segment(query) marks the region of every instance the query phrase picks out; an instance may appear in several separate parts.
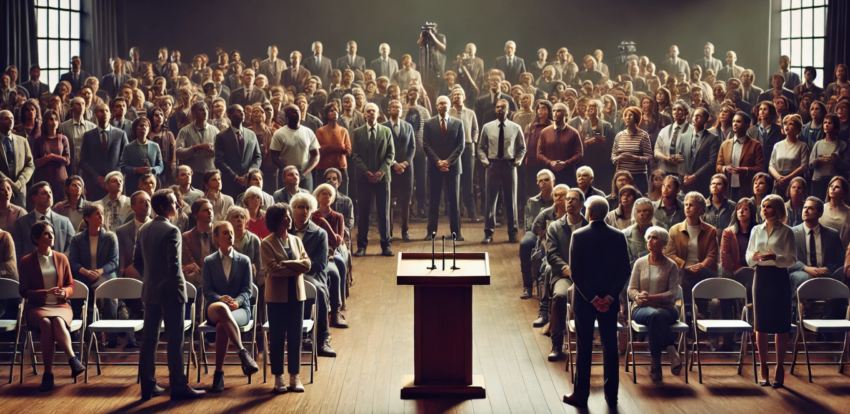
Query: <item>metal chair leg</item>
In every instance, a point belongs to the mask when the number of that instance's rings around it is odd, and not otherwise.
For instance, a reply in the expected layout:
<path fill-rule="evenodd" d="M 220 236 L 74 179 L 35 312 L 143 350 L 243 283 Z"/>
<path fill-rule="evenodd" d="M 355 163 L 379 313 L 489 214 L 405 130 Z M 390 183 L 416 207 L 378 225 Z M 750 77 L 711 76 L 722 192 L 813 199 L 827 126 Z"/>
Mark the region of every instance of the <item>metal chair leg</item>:
<path fill-rule="evenodd" d="M 839 362 L 839 370 L 838 372 L 843 374 L 845 355 L 847 354 L 848 342 L 847 332 L 843 333 L 844 337 L 844 345 L 842 349 L 842 353 Z"/>
<path fill-rule="evenodd" d="M 790 370 L 790 374 L 793 375 L 798 355 L 799 342 L 801 334 L 801 329 L 799 324 L 798 328 L 795 336 L 794 347 L 793 351 L 792 362 Z"/>
<path fill-rule="evenodd" d="M 268 356 L 268 346 L 267 333 L 263 331 L 263 344 L 264 342 L 263 352 L 264 356 L 263 361 L 263 383 L 267 383 L 267 371 L 268 371 L 267 367 L 269 363 Z"/>
<path fill-rule="evenodd" d="M 32 340 L 32 336 L 31 331 L 27 331 L 31 353 L 30 354 L 31 364 L 33 371 L 34 375 L 39 376 L 37 365 L 38 365 L 36 351 L 35 353 L 34 341 Z"/>
<path fill-rule="evenodd" d="M 695 322 L 694 326 L 695 338 L 694 346 L 696 351 L 698 370 L 699 378 L 699 383 L 702 384 L 701 358 L 700 351 L 698 333 L 699 330 Z"/>
<path fill-rule="evenodd" d="M 804 350 L 806 358 L 808 373 L 809 382 L 812 383 L 811 365 L 810 360 L 807 341 L 805 335 L 805 330 L 803 333 L 803 338 Z"/>

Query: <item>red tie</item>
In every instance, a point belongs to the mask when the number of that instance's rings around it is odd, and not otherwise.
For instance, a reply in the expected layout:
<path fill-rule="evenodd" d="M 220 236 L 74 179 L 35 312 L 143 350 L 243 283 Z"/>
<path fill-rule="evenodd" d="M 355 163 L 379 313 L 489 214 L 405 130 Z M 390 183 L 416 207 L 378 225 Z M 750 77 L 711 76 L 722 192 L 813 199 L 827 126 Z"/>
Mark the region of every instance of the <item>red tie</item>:
<path fill-rule="evenodd" d="M 108 147 L 107 137 L 107 133 L 105 131 L 101 131 L 101 135 L 102 145 L 103 151 L 106 152 Z"/>
<path fill-rule="evenodd" d="M 236 138 L 237 142 L 240 152 L 243 152 L 244 150 L 242 135 L 240 131 L 236 131 Z"/>
<path fill-rule="evenodd" d="M 443 135 L 446 135 L 446 130 L 445 119 L 443 118 L 441 118 L 441 130 Z"/>

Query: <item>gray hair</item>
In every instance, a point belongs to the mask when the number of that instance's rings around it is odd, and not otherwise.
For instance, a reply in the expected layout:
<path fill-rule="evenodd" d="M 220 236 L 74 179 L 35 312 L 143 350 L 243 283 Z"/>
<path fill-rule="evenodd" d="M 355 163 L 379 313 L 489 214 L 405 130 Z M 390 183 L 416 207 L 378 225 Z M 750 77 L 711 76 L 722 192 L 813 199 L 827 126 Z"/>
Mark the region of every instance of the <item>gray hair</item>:
<path fill-rule="evenodd" d="M 695 203 L 699 206 L 705 211 L 706 207 L 706 201 L 703 195 L 700 193 L 696 191 L 691 191 L 685 195 L 684 200 L 693 199 L 694 199 Z"/>
<path fill-rule="evenodd" d="M 554 113 L 558 108 L 562 108 L 566 113 L 566 116 L 569 116 L 569 108 L 566 104 L 562 102 L 559 102 L 554 105 L 553 104 L 552 112 Z"/>
<path fill-rule="evenodd" d="M 682 107 L 685 111 L 687 118 L 690 114 L 690 108 L 688 104 L 683 100 L 679 99 L 672 104 L 671 107 L 674 108 L 678 106 Z"/>
<path fill-rule="evenodd" d="M 656 226 L 652 226 L 647 229 L 645 235 L 645 239 L 648 243 L 652 236 L 657 237 L 660 242 L 666 247 L 669 243 L 670 239 L 668 231 L 662 227 Z"/>
<path fill-rule="evenodd" d="M 438 104 L 442 101 L 445 101 L 447 105 L 451 106 L 451 101 L 449 97 L 445 95 L 442 95 L 437 98 L 435 103 Z"/>
<path fill-rule="evenodd" d="M 541 175 L 545 174 L 549 176 L 551 181 L 553 182 L 555 181 L 555 177 L 553 172 L 551 170 L 547 169 L 543 168 L 545 169 L 542 169 L 537 173 L 536 177 L 538 177 Z"/>
<path fill-rule="evenodd" d="M 594 173 L 591 167 L 587 166 L 583 166 L 579 168 L 578 168 L 576 172 L 576 175 L 586 173 L 593 179 L 594 177 Z"/>
<path fill-rule="evenodd" d="M 342 99 L 341 102 L 343 102 L 348 99 L 349 99 L 353 102 L 355 102 L 355 99 L 353 95 L 351 94 L 345 94 Z"/>
<path fill-rule="evenodd" d="M 123 183 L 123 174 L 119 171 L 113 171 L 109 173 L 105 177 L 104 181 L 107 185 L 110 181 L 113 177 L 117 177 L 116 176 L 121 178 Z"/>
<path fill-rule="evenodd" d="M 364 111 L 368 111 L 368 110 L 371 106 L 376 112 L 380 112 L 378 105 L 372 102 L 368 103 L 367 103 L 364 108 Z"/>
<path fill-rule="evenodd" d="M 247 206 L 247 201 L 252 197 L 256 197 L 260 200 L 262 205 L 263 196 L 263 191 L 257 187 L 251 186 L 246 189 L 246 190 L 243 196 L 242 201 L 243 206 Z"/>
<path fill-rule="evenodd" d="M 506 42 L 505 47 L 507 47 L 509 45 L 513 45 L 514 48 L 516 48 L 516 43 L 514 41 L 510 40 Z"/>
<path fill-rule="evenodd" d="M 323 183 L 316 187 L 312 194 L 314 198 L 318 199 L 318 197 L 322 192 L 326 191 L 330 193 L 330 202 L 331 204 L 335 201 L 336 197 L 336 192 L 335 188 L 331 185 L 326 183 Z"/>
<path fill-rule="evenodd" d="M 233 206 L 228 210 L 226 215 L 226 219 L 228 222 L 234 218 L 235 216 L 240 215 L 246 220 L 248 219 L 248 215 L 245 209 L 241 207 L 237 206 Z"/>
<path fill-rule="evenodd" d="M 824 213 L 824 201 L 823 201 L 819 198 L 815 196 L 810 196 L 804 201 L 812 201 L 816 203 L 816 207 L 820 213 Z"/>
<path fill-rule="evenodd" d="M 654 214 L 655 208 L 653 201 L 646 197 L 642 197 L 638 199 L 633 203 L 632 217 L 634 218 L 636 214 L 638 208 L 642 207 L 647 205 L 651 207 Z"/>
<path fill-rule="evenodd" d="M 317 210 L 317 201 L 311 194 L 299 192 L 292 197 L 289 204 L 294 210 L 298 205 L 305 204 L 309 207 L 309 214 L 311 214 Z"/>
<path fill-rule="evenodd" d="M 553 189 L 553 195 L 555 191 L 557 191 L 562 190 L 566 192 L 569 192 L 570 190 L 569 186 L 565 184 L 557 184 Z"/>
<path fill-rule="evenodd" d="M 769 202 L 775 211 L 777 215 L 777 219 L 780 221 L 784 221 L 787 217 L 787 212 L 784 201 L 779 195 L 775 194 L 770 194 L 765 197 L 762 201 L 762 206 L 765 202 Z M 764 208 L 761 211 L 762 218 L 764 218 Z M 755 206 L 758 208 L 759 206 Z"/>
<path fill-rule="evenodd" d="M 14 119 L 14 116 L 12 112 L 8 110 L 3 110 L 1 111 L 0 112 L 0 119 L 3 119 L 10 118 Z"/>
<path fill-rule="evenodd" d="M 598 196 L 590 196 L 585 203 L 586 211 L 586 215 L 589 220 L 594 221 L 603 220 L 609 211 L 609 206 L 607 201 L 605 198 Z"/>

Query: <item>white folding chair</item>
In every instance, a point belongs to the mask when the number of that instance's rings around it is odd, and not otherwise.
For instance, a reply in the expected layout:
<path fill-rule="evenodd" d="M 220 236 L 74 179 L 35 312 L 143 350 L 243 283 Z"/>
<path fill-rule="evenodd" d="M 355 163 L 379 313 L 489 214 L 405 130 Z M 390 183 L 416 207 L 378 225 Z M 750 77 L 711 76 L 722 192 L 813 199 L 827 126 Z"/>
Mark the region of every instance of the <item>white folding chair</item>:
<path fill-rule="evenodd" d="M 314 329 L 315 323 L 315 303 L 309 313 L 311 318 L 303 320 L 302 333 L 309 333 L 312 346 L 309 352 L 310 356 L 310 363 L 306 364 L 300 361 L 304 353 L 301 343 L 301 337 L 297 338 L 287 338 L 287 341 L 295 340 L 299 342 L 299 348 L 301 351 L 298 357 L 301 366 L 305 366 L 309 365 L 311 368 L 310 384 L 313 382 L 313 372 L 318 370 L 317 355 L 317 349 L 315 341 Z M 264 345 L 263 350 L 264 354 L 263 371 L 263 382 L 267 382 L 267 367 L 269 363 L 268 345 L 269 339 L 268 340 L 269 323 L 265 322 L 262 327 Z M 317 294 L 315 286 L 308 281 L 304 281 L 305 288 L 306 300 L 316 299 Z M 285 351 L 285 354 L 290 358 L 293 357 Z M 268 315 L 267 309 L 265 314 Z"/>
<path fill-rule="evenodd" d="M 250 348 L 245 348 L 250 350 L 252 357 L 255 356 L 256 348 L 256 343 L 255 328 L 257 324 L 257 315 L 258 287 L 252 283 L 252 293 L 250 299 L 252 318 L 245 326 L 239 326 L 240 335 L 250 333 L 250 338 L 249 342 Z M 204 374 L 208 374 L 208 368 L 207 353 L 204 335 L 205 333 L 216 332 L 216 326 L 208 324 L 205 320 L 197 329 L 200 338 L 199 344 L 204 365 Z M 236 365 L 241 366 L 241 363 L 229 363 L 225 362 L 224 365 Z M 248 383 L 252 384 L 252 375 L 248 375 Z M 198 382 L 200 382 L 200 366 L 197 373 Z M 227 355 L 235 355 L 239 352 L 227 352 Z M 202 309 L 205 308 L 205 298 L 202 302 Z M 228 342 L 228 347 L 231 345 Z"/>
<path fill-rule="evenodd" d="M 75 300 L 82 300 L 83 305 L 81 312 L 82 319 L 73 319 L 69 327 L 69 333 L 82 332 L 80 336 L 80 341 L 76 342 L 79 345 L 77 354 L 81 360 L 84 360 L 86 320 L 89 292 L 89 287 L 79 281 L 74 280 L 74 292 L 68 299 Z M 20 383 L 23 383 L 24 374 L 23 371 L 23 361 L 28 347 L 31 351 L 31 364 L 33 368 L 34 375 L 38 375 L 37 366 L 45 363 L 39 363 L 35 355 L 36 353 L 31 330 L 27 325 L 22 328 L 22 333 L 25 333 L 24 345 L 20 365 Z M 54 362 L 54 365 L 69 365 L 68 362 L 59 364 Z M 74 376 L 74 384 L 78 379 Z M 72 348 L 75 343 L 72 339 Z"/>
<path fill-rule="evenodd" d="M 90 339 L 86 354 L 86 359 L 88 363 L 92 345 L 95 346 L 97 375 L 102 375 L 101 365 L 129 365 L 138 366 L 138 362 L 101 362 L 101 354 L 138 354 L 138 352 L 116 351 L 100 351 L 97 339 L 97 334 L 108 333 L 127 333 L 128 337 L 132 338 L 135 332 L 143 330 L 144 319 L 114 320 L 99 320 L 97 305 L 97 299 L 118 299 L 122 300 L 141 299 L 142 291 L 142 282 L 132 278 L 118 278 L 109 280 L 103 283 L 95 290 L 94 301 L 93 322 L 87 327 L 90 334 Z M 88 383 L 88 368 L 90 364 L 86 363 L 85 383 Z"/>
<path fill-rule="evenodd" d="M 850 308 L 845 319 L 803 319 L 803 301 L 813 300 L 850 299 L 850 290 L 845 284 L 831 278 L 815 278 L 805 282 L 797 289 L 798 301 L 798 331 L 796 336 L 791 369 L 792 376 L 797 358 L 799 341 L 802 336 L 808 371 L 809 383 L 813 382 L 811 369 L 811 365 L 839 365 L 838 373 L 843 373 L 844 365 L 850 364 L 850 362 L 845 362 L 845 356 L 848 350 L 848 338 L 847 334 L 850 330 Z M 821 333 L 841 333 L 844 337 L 842 351 L 827 351 L 813 352 L 808 349 L 809 345 L 805 336 L 806 332 Z M 810 362 L 810 354 L 827 354 L 836 355 L 840 353 L 839 362 Z"/>
<path fill-rule="evenodd" d="M 698 360 L 699 382 L 702 383 L 702 366 L 699 339 L 699 331 L 709 334 L 729 332 L 742 333 L 742 344 L 737 363 L 707 363 L 703 365 L 724 366 L 738 366 L 737 374 L 741 376 L 746 348 L 747 339 L 749 339 L 752 355 L 754 381 L 758 382 L 756 375 L 755 347 L 753 343 L 753 326 L 744 320 L 746 313 L 742 316 L 742 320 L 706 319 L 697 319 L 698 313 L 695 300 L 702 299 L 733 299 L 746 301 L 746 288 L 741 284 L 731 279 L 717 277 L 704 280 L 694 286 L 692 292 L 692 310 L 695 339 L 693 344 L 691 361 L 687 369 L 692 369 L 694 359 Z M 711 354 L 725 354 L 729 352 L 707 352 Z"/>
<path fill-rule="evenodd" d="M 0 351 L 0 354 L 11 354 L 12 357 L 9 363 L 9 384 L 12 383 L 14 367 L 18 354 L 20 353 L 22 361 L 24 357 L 22 352 L 19 352 L 20 335 L 21 331 L 23 310 L 23 301 L 21 301 L 14 319 L 0 319 L 0 333 L 15 331 L 15 342 L 0 342 L 0 345 L 14 345 L 13 351 Z M 18 300 L 22 299 L 20 295 L 19 284 L 17 281 L 9 279 L 0 279 L 0 300 Z"/>
<path fill-rule="evenodd" d="M 573 385 L 575 382 L 574 355 L 577 354 L 577 344 L 573 338 L 576 334 L 576 330 L 575 321 L 573 317 L 573 308 L 571 304 L 574 299 L 575 291 L 574 286 L 571 286 L 568 291 L 567 316 L 567 334 L 566 341 L 568 363 L 565 369 L 571 372 L 571 378 Z M 617 323 L 617 333 L 622 332 L 627 329 L 618 322 Z M 602 366 L 604 362 L 597 362 L 591 361 L 591 366 Z M 594 321 L 594 333 L 598 333 L 598 321 Z M 593 351 L 591 357 L 592 359 L 592 355 L 601 355 L 602 351 Z"/>
<path fill-rule="evenodd" d="M 651 362 L 636 363 L 635 356 L 650 356 L 650 351 L 640 352 L 634 351 L 634 334 L 639 333 L 648 334 L 649 328 L 636 322 L 631 318 L 633 301 L 629 298 L 629 309 L 627 317 L 627 322 L 630 327 L 625 368 L 626 372 L 629 372 L 629 360 L 631 360 L 631 370 L 633 374 L 633 383 L 636 383 L 636 366 L 644 366 L 651 365 Z M 682 290 L 680 285 L 675 300 L 676 307 L 679 312 L 679 319 L 670 326 L 672 333 L 679 333 L 679 341 L 677 349 L 683 364 L 683 367 L 687 367 L 688 355 L 686 343 L 686 335 L 689 331 L 689 327 L 685 322 L 685 315 L 682 297 Z M 685 368 L 685 382 L 689 383 L 688 370 Z M 661 365 L 669 366 L 671 362 L 666 362 Z"/>
<path fill-rule="evenodd" d="M 197 297 L 197 289 L 192 283 L 186 282 L 186 288 L 187 298 L 191 303 L 188 318 L 184 317 L 183 329 L 184 335 L 184 346 L 183 355 L 186 355 L 186 377 L 189 378 L 190 363 L 194 362 L 197 367 L 198 365 L 195 359 L 195 354 L 193 341 L 194 337 Z M 159 349 L 162 342 L 158 340 L 156 355 L 166 355 L 167 351 L 160 351 Z M 165 325 L 163 320 L 160 325 L 160 334 L 164 331 Z M 155 365 L 167 365 L 167 362 L 155 362 Z M 188 330 L 189 334 L 185 335 Z"/>

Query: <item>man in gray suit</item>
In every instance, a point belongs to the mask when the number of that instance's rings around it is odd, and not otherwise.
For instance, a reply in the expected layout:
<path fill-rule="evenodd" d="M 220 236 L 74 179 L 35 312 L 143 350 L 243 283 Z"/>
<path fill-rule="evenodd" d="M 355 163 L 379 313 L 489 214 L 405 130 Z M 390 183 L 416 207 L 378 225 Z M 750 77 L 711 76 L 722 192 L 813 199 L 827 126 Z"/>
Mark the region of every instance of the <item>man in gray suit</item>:
<path fill-rule="evenodd" d="M 737 54 L 733 51 L 729 51 L 726 55 L 726 61 L 727 65 L 722 68 L 717 72 L 716 77 L 716 81 L 721 81 L 728 82 L 729 79 L 734 78 L 740 79 L 743 72 L 744 68 L 736 65 L 735 64 L 737 60 Z"/>
<path fill-rule="evenodd" d="M 118 96 L 122 87 L 130 78 L 130 76 L 124 73 L 124 68 L 123 61 L 119 58 L 115 58 L 112 65 L 114 69 L 112 73 L 104 76 L 101 82 L 100 88 L 106 92 L 110 99 L 113 99 Z"/>
<path fill-rule="evenodd" d="M 61 128 L 62 134 L 66 136 L 69 142 L 70 148 L 70 163 L 68 167 L 68 175 L 80 175 L 77 171 L 82 144 L 83 136 L 86 132 L 95 129 L 97 125 L 85 119 L 83 115 L 85 104 L 83 98 L 75 97 L 71 102 L 71 109 L 66 121 L 61 124 Z"/>
<path fill-rule="evenodd" d="M 694 110 L 693 123 L 694 127 L 684 134 L 681 141 L 681 150 L 677 151 L 684 156 L 684 168 L 683 189 L 685 194 L 694 191 L 701 193 L 704 197 L 708 198 L 711 180 L 715 172 L 717 159 L 720 145 L 720 141 L 717 136 L 706 129 L 706 124 L 710 116 L 705 108 L 699 107 Z"/>
<path fill-rule="evenodd" d="M 793 91 L 797 86 L 801 84 L 801 80 L 798 74 L 794 72 L 790 71 L 791 62 L 789 57 L 786 55 L 781 55 L 779 62 L 780 70 L 778 73 L 783 75 L 785 79 L 785 84 L 784 86 L 788 89 Z"/>
<path fill-rule="evenodd" d="M 668 55 L 670 57 L 659 65 L 659 70 L 664 70 L 669 74 L 674 76 L 683 72 L 688 80 L 690 76 L 690 67 L 687 61 L 679 58 L 679 51 L 678 46 L 672 45 L 669 50 Z"/>
<path fill-rule="evenodd" d="M 70 248 L 71 239 L 76 233 L 69 219 L 55 212 L 51 208 L 53 204 L 53 196 L 51 186 L 46 182 L 42 181 L 32 185 L 29 192 L 34 205 L 34 210 L 16 220 L 12 234 L 18 264 L 22 257 L 36 251 L 36 245 L 30 241 L 31 227 L 38 221 L 48 221 L 53 225 L 55 238 L 54 250 L 67 254 Z"/>
<path fill-rule="evenodd" d="M 132 194 L 130 198 L 130 207 L 133 213 L 133 220 L 129 221 L 118 227 L 115 231 L 119 244 L 119 262 L 118 277 L 130 277 L 141 280 L 142 276 L 138 273 L 133 265 L 133 256 L 135 248 L 135 242 L 140 228 L 146 223 L 151 220 L 151 198 L 145 191 L 139 190 Z"/>
<path fill-rule="evenodd" d="M 505 79 L 513 85 L 519 84 L 519 78 L 522 73 L 527 72 L 525 64 L 523 59 L 515 55 L 516 45 L 514 41 L 510 40 L 505 44 L 505 56 L 497 57 L 494 64 L 494 68 L 501 70 L 504 73 Z"/>
<path fill-rule="evenodd" d="M 372 61 L 370 67 L 375 73 L 377 78 L 378 77 L 384 76 L 391 80 L 394 74 L 398 71 L 398 64 L 396 60 L 389 57 L 390 51 L 390 46 L 386 43 L 382 43 L 379 48 L 380 57 Z"/>
<path fill-rule="evenodd" d="M 356 55 L 357 49 L 357 44 L 354 40 L 347 43 L 347 55 L 336 60 L 336 68 L 342 72 L 348 69 L 355 71 L 365 72 L 366 66 L 364 58 Z"/>
<path fill-rule="evenodd" d="M 242 71 L 241 79 L 243 87 L 233 90 L 230 96 L 229 104 L 237 104 L 243 106 L 243 108 L 257 103 L 263 103 L 267 101 L 267 99 L 264 91 L 254 86 L 255 74 L 253 70 L 249 68 Z"/>
<path fill-rule="evenodd" d="M 317 41 L 310 46 L 313 53 L 312 57 L 304 59 L 302 65 L 314 76 L 318 76 L 324 88 L 328 88 L 332 70 L 332 65 L 331 60 L 322 55 L 323 50 L 323 46 L 321 42 Z"/>
<path fill-rule="evenodd" d="M 361 257 L 365 255 L 368 242 L 368 233 L 373 195 L 376 201 L 378 228 L 383 256 L 393 256 L 389 238 L 390 216 L 389 206 L 390 196 L 390 167 L 394 161 L 395 154 L 393 136 L 392 131 L 387 127 L 377 123 L 378 108 L 376 104 L 370 103 L 365 106 L 365 114 L 366 124 L 354 130 L 352 136 L 352 162 L 356 165 L 358 173 L 354 180 L 357 184 L 358 222 L 357 250 L 354 256 Z"/>
<path fill-rule="evenodd" d="M 11 202 L 18 207 L 26 208 L 26 186 L 35 169 L 30 147 L 26 138 L 13 134 L 14 116 L 11 111 L 3 110 L 0 114 L 0 144 L 2 144 L 2 151 L 0 151 L 0 178 L 7 178 L 12 181 L 13 193 Z"/>
<path fill-rule="evenodd" d="M 87 188 L 89 197 L 95 201 L 104 198 L 108 193 L 105 187 L 105 177 L 109 172 L 118 170 L 119 163 L 122 158 L 124 149 L 128 142 L 127 136 L 123 130 L 115 128 L 109 125 L 110 114 L 109 107 L 105 104 L 100 104 L 95 110 L 95 116 L 97 120 L 97 128 L 84 133 L 80 154 L 79 168 L 85 181 L 90 184 Z"/>
<path fill-rule="evenodd" d="M 448 110 L 451 105 L 449 97 L 439 96 L 436 101 L 437 115 L 426 121 L 424 125 L 423 138 L 423 149 L 427 159 L 427 171 L 430 189 L 428 223 L 426 241 L 432 240 L 433 234 L 438 228 L 439 213 L 441 196 L 445 194 L 451 232 L 457 234 L 459 241 L 463 239 L 460 230 L 459 194 L 460 178 L 462 172 L 461 155 L 465 149 L 465 138 L 464 125 L 462 120 L 448 116 Z"/>
<path fill-rule="evenodd" d="M 754 85 L 754 72 L 749 69 L 745 69 L 740 76 L 742 86 L 741 88 L 742 100 L 751 106 L 755 106 L 759 101 L 759 96 L 765 92 L 762 89 Z"/>
<path fill-rule="evenodd" d="M 171 224 L 169 220 L 177 214 L 179 208 L 174 193 L 168 189 L 157 191 L 152 198 L 152 206 L 157 216 L 153 221 L 142 226 L 137 237 L 133 262 L 135 269 L 143 276 L 142 299 L 145 305 L 144 334 L 139 360 L 139 374 L 141 381 L 141 398 L 146 401 L 163 390 L 156 385 L 155 372 L 156 352 L 160 334 L 160 326 L 164 323 L 165 332 L 167 339 L 167 351 L 172 400 L 202 397 L 206 392 L 195 390 L 188 386 L 187 379 L 183 371 L 183 330 L 185 306 L 187 301 L 186 284 L 181 267 L 182 239 L 179 229 Z"/>
<path fill-rule="evenodd" d="M 280 78 L 281 85 L 285 88 L 293 85 L 296 89 L 297 93 L 303 92 L 306 81 L 311 76 L 311 72 L 301 65 L 302 59 L 302 55 L 298 50 L 291 52 L 290 57 L 291 66 L 283 71 Z"/>
<path fill-rule="evenodd" d="M 704 57 L 695 61 L 694 64 L 700 66 L 702 69 L 703 76 L 705 76 L 707 69 L 711 69 L 717 74 L 722 67 L 722 63 L 720 60 L 713 57 L 713 52 L 714 54 L 715 50 L 713 43 L 707 42 L 704 47 Z M 688 79 L 691 77 L 688 75 Z"/>
<path fill-rule="evenodd" d="M 44 83 L 39 80 L 41 71 L 39 65 L 35 64 L 30 67 L 29 74 L 30 76 L 29 81 L 24 83 L 20 85 L 22 87 L 28 92 L 30 97 L 38 100 L 40 96 L 45 93 L 49 93 L 49 87 Z"/>
<path fill-rule="evenodd" d="M 281 74 L 287 67 L 286 62 L 277 58 L 278 54 L 278 49 L 276 45 L 273 45 L 268 47 L 268 54 L 269 58 L 261 62 L 258 70 L 260 74 L 264 75 L 268 78 L 270 86 L 276 86 L 280 85 L 280 78 Z"/>
<path fill-rule="evenodd" d="M 215 167 L 221 171 L 222 177 L 222 192 L 234 198 L 245 191 L 249 185 L 247 174 L 252 169 L 259 168 L 262 160 L 259 144 L 255 133 L 249 129 L 243 127 L 244 115 L 243 108 L 239 105 L 232 105 L 226 110 L 232 126 L 216 135 L 214 147 L 215 151 Z"/>

